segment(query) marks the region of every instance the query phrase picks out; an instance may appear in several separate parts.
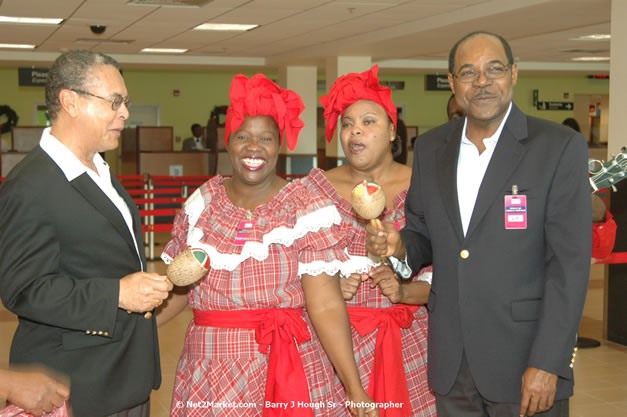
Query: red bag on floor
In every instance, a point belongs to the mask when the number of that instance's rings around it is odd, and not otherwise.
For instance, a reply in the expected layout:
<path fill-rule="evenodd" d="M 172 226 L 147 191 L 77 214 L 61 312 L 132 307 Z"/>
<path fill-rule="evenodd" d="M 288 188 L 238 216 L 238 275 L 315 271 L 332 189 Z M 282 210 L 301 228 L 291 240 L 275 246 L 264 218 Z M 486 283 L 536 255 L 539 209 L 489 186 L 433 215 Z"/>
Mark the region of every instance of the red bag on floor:
<path fill-rule="evenodd" d="M 606 210 L 606 221 L 602 223 L 592 223 L 592 230 L 593 234 L 592 239 L 592 258 L 599 259 L 603 259 L 607 257 L 611 254 L 614 247 L 617 227 L 612 215 L 609 211 Z"/>

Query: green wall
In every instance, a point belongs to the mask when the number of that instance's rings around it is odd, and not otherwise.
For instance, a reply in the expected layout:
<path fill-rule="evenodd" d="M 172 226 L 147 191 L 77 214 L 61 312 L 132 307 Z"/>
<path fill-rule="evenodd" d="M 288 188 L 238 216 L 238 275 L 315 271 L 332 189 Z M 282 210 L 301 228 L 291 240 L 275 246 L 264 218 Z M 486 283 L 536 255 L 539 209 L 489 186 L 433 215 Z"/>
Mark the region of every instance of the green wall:
<path fill-rule="evenodd" d="M 174 126 L 174 135 L 184 139 L 190 135 L 190 124 L 197 122 L 203 125 L 207 122 L 210 112 L 214 106 L 228 104 L 228 93 L 231 79 L 237 72 L 229 71 L 152 70 L 124 69 L 124 75 L 128 90 L 133 102 L 137 104 L 160 104 L 161 126 Z M 532 106 L 532 93 L 534 89 L 539 89 L 539 101 L 574 101 L 574 94 L 609 94 L 609 80 L 589 79 L 582 75 L 525 75 L 520 71 L 518 83 L 515 89 L 514 100 L 523 111 L 531 115 L 560 122 L 567 117 L 572 117 L 573 111 L 537 111 Z M 412 73 L 381 73 L 381 79 L 390 81 L 397 80 L 405 81 L 405 89 L 393 91 L 393 98 L 396 104 L 405 106 L 406 114 L 406 124 L 410 126 L 418 126 L 420 133 L 446 122 L 446 105 L 450 92 L 442 91 L 424 91 L 424 75 Z M 19 125 L 33 125 L 33 102 L 44 102 L 44 89 L 40 87 L 18 87 L 17 67 L 0 67 L 0 104 L 6 104 L 13 108 L 20 117 Z M 277 73 L 266 73 L 270 78 L 277 79 Z M 179 96 L 173 96 L 173 90 L 179 90 Z M 568 93 L 570 98 L 564 99 L 564 93 Z M 325 91 L 319 91 L 319 95 L 324 95 Z M 247 72 L 250 77 L 254 72 Z M 176 149 L 181 144 L 175 144 Z"/>
<path fill-rule="evenodd" d="M 514 102 L 527 114 L 561 123 L 566 117 L 573 117 L 573 111 L 538 111 L 533 106 L 533 89 L 539 89 L 539 101 L 546 101 L 573 102 L 575 94 L 609 94 L 609 80 L 597 79 L 589 79 L 583 75 L 525 75 L 520 71 L 518 81 L 514 91 Z M 418 126 L 420 134 L 447 121 L 446 107 L 451 91 L 424 91 L 425 79 L 424 74 L 394 74 L 381 74 L 381 79 L 389 81 L 405 81 L 405 89 L 393 91 L 394 102 L 398 105 L 405 105 L 407 113 L 406 124 L 410 126 Z M 570 98 L 564 99 L 564 93 L 568 93 Z"/>
<path fill-rule="evenodd" d="M 238 72 L 214 71 L 180 71 L 170 70 L 166 71 L 136 70 L 124 70 L 124 76 L 129 93 L 134 104 L 160 104 L 161 126 L 174 126 L 174 137 L 178 136 L 183 140 L 191 135 L 190 126 L 194 123 L 199 123 L 204 126 L 207 122 L 211 111 L 216 106 L 229 104 L 228 96 L 231 80 Z M 179 90 L 180 94 L 175 97 L 173 93 L 174 90 Z M 269 77 L 276 78 L 275 74 L 267 73 Z M 250 77 L 255 72 L 243 73 Z M 181 144 L 175 144 L 175 149 L 179 148 Z"/>

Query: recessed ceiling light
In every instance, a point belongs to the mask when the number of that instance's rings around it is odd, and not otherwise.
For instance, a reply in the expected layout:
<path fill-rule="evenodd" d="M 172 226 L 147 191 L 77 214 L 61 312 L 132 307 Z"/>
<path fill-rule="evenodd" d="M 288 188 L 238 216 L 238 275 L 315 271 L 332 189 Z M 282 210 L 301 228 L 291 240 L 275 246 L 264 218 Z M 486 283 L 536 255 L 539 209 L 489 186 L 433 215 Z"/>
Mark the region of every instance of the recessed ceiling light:
<path fill-rule="evenodd" d="M 576 61 L 591 61 L 595 62 L 604 61 L 609 61 L 610 59 L 610 57 L 576 57 L 571 59 L 571 60 Z"/>
<path fill-rule="evenodd" d="M 0 23 L 28 24 L 37 24 L 52 25 L 56 25 L 60 24 L 63 20 L 62 18 L 40 18 L 24 17 L 20 17 L 0 16 Z"/>
<path fill-rule="evenodd" d="M 35 47 L 35 45 L 23 44 L 10 44 L 0 43 L 0 48 L 5 48 L 24 49 L 34 49 Z"/>
<path fill-rule="evenodd" d="M 246 31 L 257 27 L 260 25 L 254 24 L 226 24 L 210 23 L 206 23 L 198 26 L 193 29 L 196 30 L 201 30 L 224 31 Z"/>
<path fill-rule="evenodd" d="M 581 36 L 573 38 L 570 38 L 570 40 L 592 41 L 610 40 L 612 35 L 608 34 L 590 34 L 592 35 Z"/>
<path fill-rule="evenodd" d="M 170 53 L 175 54 L 180 53 L 184 53 L 188 51 L 188 49 L 184 49 L 164 48 L 145 48 L 141 50 L 141 52 L 150 53 Z"/>

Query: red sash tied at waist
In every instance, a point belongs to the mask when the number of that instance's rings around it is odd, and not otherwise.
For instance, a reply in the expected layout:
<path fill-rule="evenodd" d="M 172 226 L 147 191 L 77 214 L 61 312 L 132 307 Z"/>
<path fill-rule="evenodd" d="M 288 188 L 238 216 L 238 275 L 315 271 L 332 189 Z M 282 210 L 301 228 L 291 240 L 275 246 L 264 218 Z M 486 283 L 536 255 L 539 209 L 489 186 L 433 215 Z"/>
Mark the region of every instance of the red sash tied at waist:
<path fill-rule="evenodd" d="M 255 330 L 255 339 L 258 344 L 258 350 L 262 353 L 269 354 L 267 377 L 263 417 L 277 417 L 290 415 L 313 416 L 311 408 L 286 409 L 265 407 L 266 401 L 273 404 L 284 403 L 290 404 L 300 401 L 306 404 L 310 403 L 309 388 L 300 356 L 295 343 L 301 344 L 311 339 L 308 326 L 302 316 L 304 309 L 275 308 L 269 309 L 222 311 L 207 311 L 193 310 L 195 324 L 202 326 L 224 328 L 239 328 Z"/>
<path fill-rule="evenodd" d="M 407 417 L 412 415 L 412 411 L 405 374 L 402 355 L 401 328 L 409 328 L 414 320 L 414 313 L 418 310 L 418 306 L 396 305 L 386 308 L 347 307 L 350 321 L 352 325 L 362 337 L 377 330 L 374 362 L 369 381 L 368 394 L 376 402 L 382 402 L 403 403 L 402 407 L 392 407 L 380 410 L 381 417 Z"/>

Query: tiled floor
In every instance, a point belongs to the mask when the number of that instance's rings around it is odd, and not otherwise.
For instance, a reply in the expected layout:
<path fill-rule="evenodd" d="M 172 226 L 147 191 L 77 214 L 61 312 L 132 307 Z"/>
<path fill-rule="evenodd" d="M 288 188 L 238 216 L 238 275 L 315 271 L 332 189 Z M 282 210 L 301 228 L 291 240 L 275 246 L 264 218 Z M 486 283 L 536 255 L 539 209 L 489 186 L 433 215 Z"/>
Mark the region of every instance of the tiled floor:
<path fill-rule="evenodd" d="M 601 347 L 589 349 L 582 349 L 578 351 L 575 367 L 576 386 L 575 395 L 571 400 L 571 417 L 627 417 L 627 346 L 618 345 L 601 339 L 601 329 L 603 305 L 603 283 L 601 266 L 593 266 L 590 288 L 584 312 L 584 316 L 580 330 L 581 335 L 602 341 Z M 186 328 L 192 316 L 191 311 L 187 310 L 160 329 L 160 344 L 162 359 L 163 383 L 161 389 L 153 393 L 151 399 L 152 417 L 169 417 L 170 401 L 176 365 L 182 346 Z M 0 366 L 6 366 L 11 339 L 16 325 L 16 318 L 0 305 Z M 153 262 L 151 269 L 163 270 L 162 265 Z"/>

